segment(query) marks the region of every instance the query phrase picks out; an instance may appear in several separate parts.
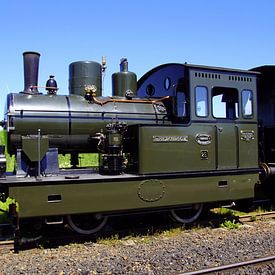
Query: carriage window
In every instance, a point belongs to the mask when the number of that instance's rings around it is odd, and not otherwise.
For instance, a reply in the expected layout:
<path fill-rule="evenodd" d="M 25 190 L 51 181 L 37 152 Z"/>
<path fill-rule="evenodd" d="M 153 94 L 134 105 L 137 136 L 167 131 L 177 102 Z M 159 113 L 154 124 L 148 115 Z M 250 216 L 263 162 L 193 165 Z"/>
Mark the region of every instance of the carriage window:
<path fill-rule="evenodd" d="M 196 115 L 199 117 L 207 117 L 208 115 L 208 91 L 206 87 L 202 86 L 197 86 L 195 89 Z"/>
<path fill-rule="evenodd" d="M 235 119 L 239 117 L 238 108 L 239 103 L 238 100 L 238 90 L 234 88 L 216 87 L 214 87 L 212 91 L 212 112 L 214 117 L 218 118 L 231 119 Z"/>
<path fill-rule="evenodd" d="M 242 113 L 244 117 L 251 117 L 253 113 L 252 112 L 252 99 L 253 101 L 252 95 L 252 91 L 250 90 L 243 90 L 242 93 Z"/>

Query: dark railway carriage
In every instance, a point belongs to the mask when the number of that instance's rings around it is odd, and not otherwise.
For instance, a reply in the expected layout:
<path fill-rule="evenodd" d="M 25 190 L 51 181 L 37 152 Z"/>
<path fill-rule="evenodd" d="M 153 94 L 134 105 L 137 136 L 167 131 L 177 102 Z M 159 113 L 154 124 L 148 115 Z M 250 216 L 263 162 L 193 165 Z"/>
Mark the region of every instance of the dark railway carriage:
<path fill-rule="evenodd" d="M 273 133 L 266 121 L 259 124 L 266 127 L 258 143 L 257 85 L 261 69 L 249 71 L 182 64 L 165 64 L 151 70 L 137 81 L 134 73 L 128 71 L 127 59 L 122 59 L 120 72 L 113 74 L 113 97 L 102 97 L 101 78 L 106 66 L 91 61 L 75 62 L 70 65 L 69 95 L 58 95 L 56 83 L 52 75 L 46 85 L 47 94 L 38 92 L 37 83 L 39 54 L 27 51 L 24 55 L 25 81 L 24 92 L 8 94 L 5 118 L 2 124 L 7 135 L 7 149 L 10 154 L 15 154 L 17 166 L 12 176 L 5 173 L 5 156 L 1 157 L 1 171 L 0 188 L 2 201 L 8 196 L 14 198 L 20 207 L 18 212 L 12 204 L 10 214 L 24 220 L 36 217 L 43 218 L 48 224 L 52 221 L 61 223 L 65 217 L 72 229 L 83 234 L 90 234 L 100 229 L 105 223 L 109 215 L 124 212 L 167 209 L 177 221 L 185 223 L 194 221 L 201 213 L 203 204 L 230 202 L 254 197 L 255 186 L 260 185 L 260 171 L 263 180 L 272 174 L 273 153 L 263 145 L 273 145 L 273 141 L 268 135 Z M 98 169 L 78 168 L 78 153 L 99 153 L 100 162 Z M 61 152 L 71 154 L 72 169 L 59 169 L 58 156 Z M 259 143 L 261 152 L 264 158 L 259 159 L 258 149 Z M 268 104 L 268 100 L 260 97 L 259 101 Z M 259 109 L 268 112 L 264 106 Z"/>

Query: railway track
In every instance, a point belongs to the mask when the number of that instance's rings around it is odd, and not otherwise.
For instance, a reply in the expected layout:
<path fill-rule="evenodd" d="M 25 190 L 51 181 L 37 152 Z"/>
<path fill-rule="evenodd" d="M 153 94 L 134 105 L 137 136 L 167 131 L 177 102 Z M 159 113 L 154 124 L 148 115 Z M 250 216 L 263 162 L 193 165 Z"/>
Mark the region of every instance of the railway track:
<path fill-rule="evenodd" d="M 14 241 L 12 240 L 8 240 L 10 241 L 0 241 L 0 252 L 1 254 L 8 253 L 11 251 L 14 251 Z"/>
<path fill-rule="evenodd" d="M 261 220 L 274 219 L 275 217 L 275 211 L 269 211 L 271 212 L 266 212 L 250 214 L 238 216 L 238 220 L 243 223 L 244 222 L 252 222 L 257 220 Z"/>
<path fill-rule="evenodd" d="M 264 257 L 263 257 L 251 260 L 244 261 L 216 267 L 207 268 L 205 269 L 188 272 L 177 274 L 180 275 L 188 275 L 207 274 L 211 274 L 215 272 L 217 272 L 235 270 L 239 268 L 245 267 L 258 265 L 265 264 L 275 261 L 275 255 L 270 256 Z"/>
<path fill-rule="evenodd" d="M 67 244 L 73 242 L 94 242 L 98 238 L 107 237 L 112 236 L 114 232 L 120 236 L 126 236 L 135 232 L 139 235 L 148 233 L 148 228 L 150 228 L 152 235 L 156 231 L 165 230 L 167 226 L 162 225 L 157 223 L 152 225 L 152 219 L 148 219 L 150 220 L 141 225 L 138 221 L 133 228 L 124 228 L 116 224 L 108 229 L 101 232 L 92 236 L 88 236 L 75 234 L 73 232 L 66 230 L 60 234 L 60 231 L 57 231 L 58 236 L 52 235 L 53 234 L 43 236 L 27 238 L 23 238 L 19 240 L 19 250 L 34 247 L 41 242 L 45 243 L 50 246 L 60 245 Z M 251 214 L 244 215 L 237 217 L 239 222 L 243 223 L 252 222 L 258 220 L 265 220 L 275 218 L 275 211 L 270 212 L 265 212 L 261 213 Z M 0 241 L 0 252 L 2 253 L 11 251 L 15 251 L 14 244 L 15 243 L 9 239 L 7 240 Z M 126 223 L 122 216 L 121 221 L 122 224 Z M 144 222 L 144 217 L 139 219 Z M 201 224 L 204 224 L 203 220 Z M 205 226 L 208 226 L 208 222 Z"/>

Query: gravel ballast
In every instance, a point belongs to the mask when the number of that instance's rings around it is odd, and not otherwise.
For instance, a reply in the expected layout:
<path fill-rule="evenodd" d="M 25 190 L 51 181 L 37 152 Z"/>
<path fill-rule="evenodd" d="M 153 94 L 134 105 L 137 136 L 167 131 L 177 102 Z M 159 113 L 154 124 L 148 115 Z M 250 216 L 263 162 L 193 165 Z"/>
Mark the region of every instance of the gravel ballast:
<path fill-rule="evenodd" d="M 188 230 L 184 230 L 175 234 L 161 234 L 158 236 L 148 236 L 136 238 L 131 238 L 107 242 L 107 244 L 99 243 L 72 244 L 50 249 L 37 248 L 21 251 L 17 255 L 12 252 L 0 255 L 0 274 L 114 274 L 176 274 L 194 270 L 242 261 L 275 254 L 275 221 L 267 221 L 255 222 L 250 225 L 244 225 L 237 229 L 230 230 L 226 229 L 212 229 L 208 228 Z M 275 262 L 251 269 L 241 269 L 228 274 L 270 274 L 275 274 Z"/>

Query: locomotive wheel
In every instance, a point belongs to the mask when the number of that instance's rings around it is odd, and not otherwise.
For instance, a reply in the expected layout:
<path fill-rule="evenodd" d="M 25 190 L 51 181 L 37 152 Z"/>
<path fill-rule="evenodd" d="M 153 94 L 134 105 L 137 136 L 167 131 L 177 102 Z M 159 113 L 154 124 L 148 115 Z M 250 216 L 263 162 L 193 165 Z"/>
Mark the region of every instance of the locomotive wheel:
<path fill-rule="evenodd" d="M 198 219 L 203 209 L 203 204 L 199 203 L 200 204 L 195 204 L 186 206 L 181 208 L 171 210 L 170 212 L 172 219 L 180 223 L 186 224 L 191 223 Z"/>
<path fill-rule="evenodd" d="M 68 223 L 71 229 L 76 232 L 83 235 L 89 235 L 97 232 L 104 227 L 106 223 L 108 218 L 107 216 L 103 216 L 99 214 L 82 214 L 80 215 L 68 215 L 67 218 Z"/>

